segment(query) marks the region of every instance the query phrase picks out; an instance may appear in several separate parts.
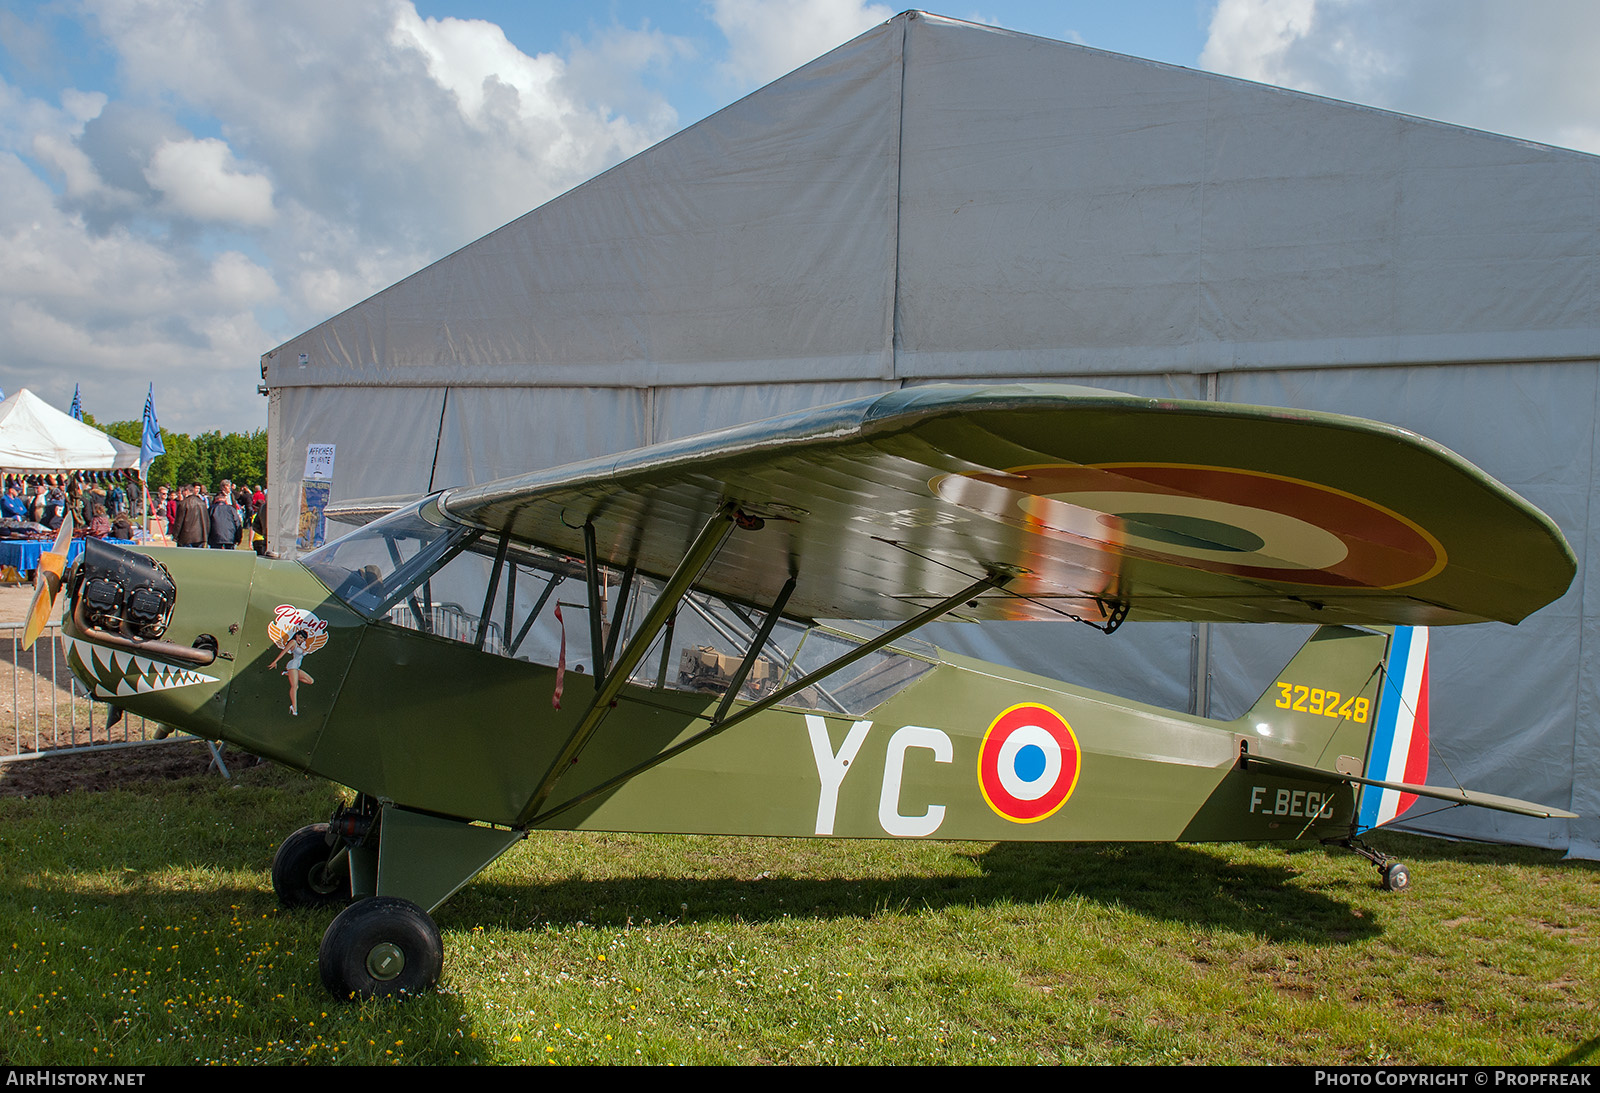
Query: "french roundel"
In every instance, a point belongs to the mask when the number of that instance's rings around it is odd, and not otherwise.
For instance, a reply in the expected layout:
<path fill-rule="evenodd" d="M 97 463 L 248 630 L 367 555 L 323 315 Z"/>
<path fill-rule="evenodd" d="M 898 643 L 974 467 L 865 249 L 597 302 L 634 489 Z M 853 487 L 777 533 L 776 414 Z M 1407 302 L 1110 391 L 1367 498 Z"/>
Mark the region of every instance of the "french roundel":
<path fill-rule="evenodd" d="M 973 472 L 936 478 L 931 486 L 948 501 L 1033 532 L 1095 546 L 1118 555 L 1252 580 L 1337 587 L 1397 588 L 1423 581 L 1444 567 L 1444 550 L 1435 538 L 1411 520 L 1376 503 L 1336 489 L 1280 475 L 1218 466 L 1157 463 L 1022 466 L 1003 473 Z"/>
<path fill-rule="evenodd" d="M 978 767 L 979 784 L 986 801 L 995 812 L 1008 820 L 1024 823 L 1040 821 L 1056 812 L 1072 794 L 1080 772 L 1080 754 L 1076 738 L 1067 722 L 1055 711 L 1043 705 L 1028 703 L 1009 707 L 992 722 L 981 743 Z"/>

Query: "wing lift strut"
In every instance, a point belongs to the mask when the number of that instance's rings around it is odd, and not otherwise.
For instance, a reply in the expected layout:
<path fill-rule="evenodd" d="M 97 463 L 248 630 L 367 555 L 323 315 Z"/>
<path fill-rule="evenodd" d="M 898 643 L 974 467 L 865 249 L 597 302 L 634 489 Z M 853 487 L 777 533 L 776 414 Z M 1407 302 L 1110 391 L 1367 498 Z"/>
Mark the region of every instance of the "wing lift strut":
<path fill-rule="evenodd" d="M 561 776 L 575 763 L 616 702 L 625 683 L 663 629 L 670 625 L 679 605 L 735 527 L 751 526 L 731 501 L 723 505 L 700 532 L 657 597 L 648 613 L 614 661 L 607 657 L 603 676 L 597 659 L 595 694 L 550 768 L 518 818 L 517 827 L 534 826 L 614 790 L 640 774 L 773 707 L 840 670 L 953 611 L 988 590 L 1002 588 L 1023 572 L 1014 566 L 990 565 L 986 575 L 914 616 L 755 702 L 733 712 L 732 705 L 797 584 L 793 575 L 783 584 L 706 729 L 572 798 L 548 805 Z M 597 571 L 592 529 L 585 535 L 590 573 Z M 601 644 L 598 632 L 592 636 L 597 650 Z M 609 645 L 614 648 L 617 635 L 614 627 Z"/>

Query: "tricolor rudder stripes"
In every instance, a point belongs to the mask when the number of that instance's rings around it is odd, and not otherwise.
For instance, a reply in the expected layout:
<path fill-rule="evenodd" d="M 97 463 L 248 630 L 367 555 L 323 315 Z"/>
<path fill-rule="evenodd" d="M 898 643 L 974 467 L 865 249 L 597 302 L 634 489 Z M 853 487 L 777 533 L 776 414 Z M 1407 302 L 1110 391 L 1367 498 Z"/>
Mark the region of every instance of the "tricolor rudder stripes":
<path fill-rule="evenodd" d="M 1428 673 L 1429 632 L 1426 627 L 1400 627 L 1396 627 L 1388 652 L 1366 769 L 1366 777 L 1389 782 L 1424 783 L 1427 777 L 1429 712 Z M 1405 812 L 1417 798 L 1396 790 L 1367 787 L 1363 792 L 1358 824 L 1365 830 L 1390 821 Z"/>

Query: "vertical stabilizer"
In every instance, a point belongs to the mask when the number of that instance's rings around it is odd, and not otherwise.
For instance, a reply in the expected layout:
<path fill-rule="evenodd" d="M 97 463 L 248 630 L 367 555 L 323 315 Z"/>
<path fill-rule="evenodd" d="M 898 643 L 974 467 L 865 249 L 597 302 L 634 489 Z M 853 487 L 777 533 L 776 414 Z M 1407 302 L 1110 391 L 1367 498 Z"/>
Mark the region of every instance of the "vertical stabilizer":
<path fill-rule="evenodd" d="M 1364 757 L 1370 753 L 1370 738 L 1379 703 L 1380 668 L 1390 638 L 1386 631 L 1346 626 L 1324 626 L 1315 631 L 1248 713 L 1236 723 L 1237 731 L 1251 740 L 1251 751 L 1263 757 L 1348 774 L 1360 773 Z"/>

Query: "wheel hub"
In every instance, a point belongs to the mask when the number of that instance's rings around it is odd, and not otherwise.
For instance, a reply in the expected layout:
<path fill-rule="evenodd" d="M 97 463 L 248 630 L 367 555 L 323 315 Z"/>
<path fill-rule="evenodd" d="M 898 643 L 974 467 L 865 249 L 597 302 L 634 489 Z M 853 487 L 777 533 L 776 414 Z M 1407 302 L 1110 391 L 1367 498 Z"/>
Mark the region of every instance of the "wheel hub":
<path fill-rule="evenodd" d="M 370 949 L 367 955 L 366 964 L 367 971 L 374 979 L 387 982 L 394 979 L 400 975 L 405 966 L 405 956 L 400 947 L 390 942 L 381 942 Z"/>
<path fill-rule="evenodd" d="M 330 870 L 326 864 L 316 864 L 310 869 L 307 878 L 308 885 L 312 890 L 321 895 L 330 895 L 337 891 L 343 879 Z"/>

